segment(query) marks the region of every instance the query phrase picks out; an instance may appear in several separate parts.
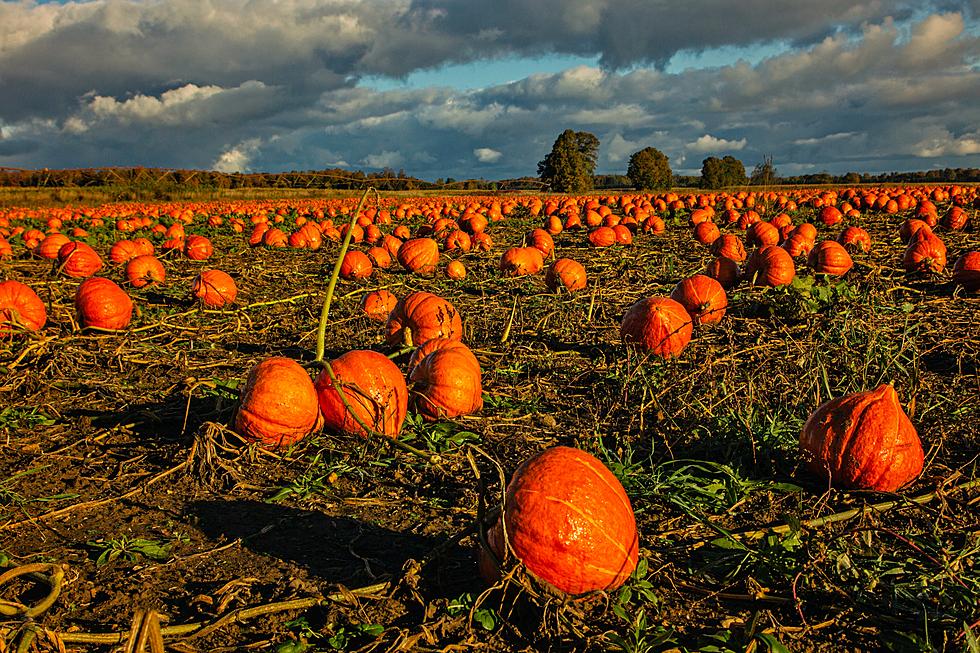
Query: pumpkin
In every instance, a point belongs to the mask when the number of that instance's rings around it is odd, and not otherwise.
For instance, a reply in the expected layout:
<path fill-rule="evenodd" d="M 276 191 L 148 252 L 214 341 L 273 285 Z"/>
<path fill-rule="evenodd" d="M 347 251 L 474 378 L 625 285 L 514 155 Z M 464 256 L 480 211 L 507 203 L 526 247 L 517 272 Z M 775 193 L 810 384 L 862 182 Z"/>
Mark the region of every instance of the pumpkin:
<path fill-rule="evenodd" d="M 539 249 L 532 247 L 513 247 L 506 250 L 501 257 L 498 267 L 505 276 L 513 277 L 537 274 L 542 269 L 544 264 L 543 257 Z"/>
<path fill-rule="evenodd" d="M 825 402 L 810 415 L 802 431 L 800 444 L 806 465 L 813 473 L 823 478 L 829 477 L 831 485 L 847 489 L 867 489 L 886 492 L 897 490 L 917 477 L 922 470 L 924 456 L 923 449 L 916 430 L 898 402 L 897 393 L 891 385 L 882 385 L 874 390 L 855 393 Z"/>
<path fill-rule="evenodd" d="M 778 243 L 780 239 L 779 229 L 770 223 L 763 221 L 758 221 L 751 225 L 746 234 L 746 240 L 748 244 L 761 246 L 766 245 L 773 245 Z"/>
<path fill-rule="evenodd" d="M 491 236 L 485 232 L 481 232 L 474 235 L 472 239 L 474 247 L 480 251 L 485 252 L 492 250 L 493 242 Z"/>
<path fill-rule="evenodd" d="M 865 253 L 869 252 L 871 248 L 871 238 L 869 233 L 861 227 L 852 226 L 844 229 L 838 238 L 838 242 L 846 248 L 855 251 L 859 251 Z"/>
<path fill-rule="evenodd" d="M 261 241 L 263 246 L 275 248 L 282 248 L 287 246 L 288 242 L 288 238 L 284 232 L 276 227 L 266 229 L 262 234 Z"/>
<path fill-rule="evenodd" d="M 315 387 L 325 428 L 338 433 L 353 434 L 365 437 L 369 435 L 361 422 L 377 433 L 393 439 L 399 435 L 406 416 L 409 394 L 404 376 L 397 366 L 383 354 L 369 350 L 353 350 L 342 355 L 329 364 L 342 390 L 338 391 L 326 368 L 317 376 Z M 348 410 L 345 399 L 353 413 Z"/>
<path fill-rule="evenodd" d="M 0 235 L 0 258 L 12 257 L 13 253 L 12 247 L 7 239 Z"/>
<path fill-rule="evenodd" d="M 461 261 L 453 260 L 446 266 L 446 276 L 451 279 L 459 281 L 465 279 L 467 273 L 465 265 Z"/>
<path fill-rule="evenodd" d="M 58 262 L 60 271 L 72 278 L 84 278 L 92 276 L 104 266 L 101 258 L 93 248 L 82 242 L 70 242 L 63 245 L 58 251 Z"/>
<path fill-rule="evenodd" d="M 136 288 L 142 288 L 155 283 L 161 284 L 165 281 L 166 275 L 164 267 L 161 261 L 152 255 L 140 255 L 130 260 L 126 265 L 126 276 L 129 283 Z"/>
<path fill-rule="evenodd" d="M 55 233 L 45 237 L 34 249 L 34 253 L 42 258 L 50 260 L 56 260 L 61 247 L 71 241 L 68 237 L 60 233 Z"/>
<path fill-rule="evenodd" d="M 460 230 L 455 230 L 446 237 L 444 244 L 444 251 L 456 251 L 469 252 L 472 247 L 472 240 L 470 236 L 467 232 Z"/>
<path fill-rule="evenodd" d="M 952 230 L 962 230 L 966 225 L 969 219 L 969 215 L 961 206 L 951 206 L 944 215 L 940 223 L 945 229 Z"/>
<path fill-rule="evenodd" d="M 584 266 L 575 260 L 568 258 L 561 258 L 552 263 L 547 270 L 545 278 L 545 284 L 552 292 L 556 292 L 559 288 L 563 288 L 569 292 L 574 292 L 585 288 L 587 284 L 587 274 Z"/>
<path fill-rule="evenodd" d="M 931 233 L 931 229 L 927 223 L 919 219 L 911 218 L 906 220 L 905 220 L 899 229 L 899 236 L 903 243 L 908 244 L 917 233 L 921 230 L 925 230 Z"/>
<path fill-rule="evenodd" d="M 980 290 L 980 251 L 970 251 L 960 256 L 955 262 L 952 269 L 952 280 L 955 285 L 963 286 L 966 291 L 973 292 Z"/>
<path fill-rule="evenodd" d="M 361 304 L 362 310 L 367 317 L 373 320 L 382 322 L 386 321 L 398 302 L 397 297 L 389 291 L 384 289 L 380 289 L 366 293 L 363 298 Z"/>
<path fill-rule="evenodd" d="M 350 250 L 346 252 L 341 264 L 340 273 L 341 278 L 348 280 L 356 280 L 369 278 L 373 271 L 373 265 L 368 255 L 360 251 L 354 250 Z"/>
<path fill-rule="evenodd" d="M 213 309 L 222 308 L 233 303 L 237 296 L 237 287 L 233 279 L 226 273 L 220 270 L 204 270 L 196 277 L 192 285 L 192 294 L 207 308 Z"/>
<path fill-rule="evenodd" d="M 24 283 L 14 280 L 7 280 L 0 283 L 0 335 L 6 335 L 15 329 L 23 329 L 31 331 L 37 331 L 45 325 L 47 317 L 44 303 L 32 289 Z"/>
<path fill-rule="evenodd" d="M 121 265 L 129 261 L 144 252 L 140 252 L 140 248 L 135 241 L 127 239 L 122 239 L 114 243 L 111 247 L 109 253 L 109 260 L 114 265 Z"/>
<path fill-rule="evenodd" d="M 712 243 L 712 253 L 716 255 L 725 257 L 737 263 L 745 262 L 746 256 L 746 251 L 742 241 L 736 234 L 723 234 Z"/>
<path fill-rule="evenodd" d="M 616 236 L 616 243 L 623 245 L 630 245 L 633 241 L 633 233 L 625 224 L 617 224 L 611 227 Z"/>
<path fill-rule="evenodd" d="M 185 256 L 193 260 L 207 260 L 213 255 L 213 248 L 212 244 L 208 238 L 200 235 L 191 235 L 186 238 L 183 249 Z"/>
<path fill-rule="evenodd" d="M 489 533 L 488 540 L 498 559 L 504 559 L 504 530 L 511 551 L 534 577 L 560 591 L 573 596 L 595 591 L 617 589 L 628 579 L 637 566 L 639 553 L 638 535 L 632 506 L 621 484 L 602 462 L 590 454 L 575 448 L 560 446 L 548 449 L 523 462 L 515 472 L 506 490 L 502 519 Z"/>
<path fill-rule="evenodd" d="M 525 242 L 527 246 L 536 248 L 541 252 L 543 259 L 551 256 L 555 248 L 555 244 L 553 239 L 547 231 L 538 227 L 525 235 Z"/>
<path fill-rule="evenodd" d="M 390 253 L 382 247 L 375 246 L 370 248 L 366 253 L 368 257 L 375 267 L 382 269 L 388 269 L 392 264 L 392 259 Z"/>
<path fill-rule="evenodd" d="M 131 321 L 133 309 L 133 303 L 127 293 L 114 282 L 108 279 L 100 277 L 89 277 L 80 284 L 75 294 L 75 305 L 79 320 L 83 327 L 110 330 L 117 330 L 124 329 Z"/>
<path fill-rule="evenodd" d="M 399 300 L 389 316 L 386 327 L 388 344 L 400 344 L 405 342 L 407 328 L 410 332 L 412 342 L 418 346 L 431 338 L 441 337 L 457 340 L 462 340 L 462 328 L 461 317 L 453 305 L 446 299 L 425 291 L 416 291 Z"/>
<path fill-rule="evenodd" d="M 460 341 L 446 341 L 419 360 L 412 371 L 410 378 L 414 385 L 414 399 L 417 410 L 426 419 L 430 421 L 475 413 L 483 407 L 480 364 L 470 349 Z"/>
<path fill-rule="evenodd" d="M 253 367 L 248 374 L 234 419 L 234 429 L 246 439 L 273 448 L 287 447 L 301 440 L 321 427 L 322 421 L 316 389 L 306 370 L 293 359 L 282 357 L 273 357 L 264 360 Z"/>
<path fill-rule="evenodd" d="M 844 246 L 833 240 L 824 240 L 817 244 L 811 251 L 808 257 L 808 264 L 816 273 L 834 276 L 841 276 L 847 273 L 853 266 L 853 261 Z"/>
<path fill-rule="evenodd" d="M 714 222 L 706 221 L 697 224 L 694 229 L 693 233 L 695 240 L 704 245 L 710 246 L 716 240 L 721 236 L 720 230 Z"/>
<path fill-rule="evenodd" d="M 728 305 L 727 295 L 722 285 L 712 277 L 698 274 L 681 281 L 674 287 L 670 297 L 684 306 L 695 325 L 719 323 L 724 316 Z"/>
<path fill-rule="evenodd" d="M 692 320 L 683 305 L 671 298 L 659 297 L 650 297 L 636 302 L 628 308 L 622 320 L 620 334 L 623 342 L 664 358 L 678 357 L 690 340 L 693 332 Z"/>
<path fill-rule="evenodd" d="M 725 257 L 717 257 L 705 267 L 704 274 L 716 280 L 727 290 L 733 288 L 738 282 L 739 272 L 737 263 Z"/>
<path fill-rule="evenodd" d="M 786 250 L 778 246 L 768 245 L 755 250 L 747 260 L 745 276 L 755 285 L 764 285 L 775 287 L 790 284 L 796 275 L 795 266 L 792 258 Z"/>
<path fill-rule="evenodd" d="M 819 218 L 824 225 L 831 226 L 837 224 L 843 220 L 843 215 L 840 210 L 833 206 L 826 206 L 820 211 Z"/>
<path fill-rule="evenodd" d="M 398 248 L 397 260 L 408 271 L 422 275 L 430 275 L 436 271 L 439 259 L 439 250 L 438 243 L 432 238 L 415 238 L 406 241 Z"/>
<path fill-rule="evenodd" d="M 611 227 L 601 226 L 592 230 L 589 234 L 588 238 L 591 245 L 595 247 L 607 247 L 616 244 L 618 241 L 616 233 Z"/>
<path fill-rule="evenodd" d="M 813 244 L 817 235 L 817 229 L 812 223 L 802 223 L 793 229 L 790 236 L 799 234 L 809 240 L 811 244 Z"/>
<path fill-rule="evenodd" d="M 798 233 L 793 233 L 781 246 L 792 258 L 808 255 L 814 246 L 814 242 L 808 239 L 804 234 Z"/>
<path fill-rule="evenodd" d="M 909 242 L 903 258 L 903 267 L 908 272 L 933 273 L 939 273 L 945 268 L 947 251 L 945 245 L 932 231 L 926 228 L 918 230 Z"/>

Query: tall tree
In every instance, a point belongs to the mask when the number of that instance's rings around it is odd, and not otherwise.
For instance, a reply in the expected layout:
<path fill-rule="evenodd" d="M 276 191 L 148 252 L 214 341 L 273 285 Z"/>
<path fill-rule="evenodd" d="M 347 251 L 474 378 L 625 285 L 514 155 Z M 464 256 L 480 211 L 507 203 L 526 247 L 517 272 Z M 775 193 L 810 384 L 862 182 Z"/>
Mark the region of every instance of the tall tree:
<path fill-rule="evenodd" d="M 639 190 L 648 189 L 669 189 L 672 184 L 672 173 L 667 156 L 657 149 L 652 147 L 647 147 L 631 155 L 628 163 L 627 176 L 634 188 Z"/>
<path fill-rule="evenodd" d="M 773 164 L 773 157 L 770 155 L 763 158 L 763 162 L 756 165 L 750 178 L 750 183 L 753 185 L 769 186 L 775 183 L 778 176 L 778 173 Z"/>
<path fill-rule="evenodd" d="M 701 187 L 714 189 L 735 186 L 746 185 L 747 179 L 744 164 L 737 159 L 729 155 L 719 159 L 715 157 L 708 157 L 703 161 Z"/>
<path fill-rule="evenodd" d="M 593 134 L 586 132 L 576 132 L 567 128 L 557 138 L 550 153 L 538 164 L 538 174 L 542 181 L 548 184 L 553 191 L 575 193 L 587 192 L 593 188 L 593 175 L 597 159 L 599 141 Z"/>

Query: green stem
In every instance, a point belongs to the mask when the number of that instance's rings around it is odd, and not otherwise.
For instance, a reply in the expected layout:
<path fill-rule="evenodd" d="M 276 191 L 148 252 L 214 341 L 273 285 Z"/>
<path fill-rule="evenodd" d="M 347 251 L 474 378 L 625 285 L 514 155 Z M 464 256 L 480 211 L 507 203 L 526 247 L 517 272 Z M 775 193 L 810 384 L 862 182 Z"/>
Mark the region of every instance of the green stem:
<path fill-rule="evenodd" d="M 364 191 L 356 208 L 352 213 L 347 232 L 343 241 L 333 270 L 329 281 L 325 298 L 322 306 L 317 333 L 315 362 L 323 364 L 325 351 L 325 335 L 330 307 L 342 264 L 349 247 L 354 227 L 361 210 L 370 192 L 374 191 L 379 203 L 380 199 L 376 189 L 369 187 Z"/>

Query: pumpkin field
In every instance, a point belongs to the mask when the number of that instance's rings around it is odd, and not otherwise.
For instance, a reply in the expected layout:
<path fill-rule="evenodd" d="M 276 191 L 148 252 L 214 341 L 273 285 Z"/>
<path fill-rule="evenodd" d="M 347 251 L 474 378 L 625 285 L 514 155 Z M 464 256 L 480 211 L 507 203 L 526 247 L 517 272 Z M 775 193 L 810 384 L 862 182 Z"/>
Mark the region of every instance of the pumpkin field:
<path fill-rule="evenodd" d="M 944 185 L 607 194 L 398 195 L 373 192 L 350 196 L 0 209 L 0 651 L 629 651 L 980 651 L 980 194 L 977 187 Z"/>

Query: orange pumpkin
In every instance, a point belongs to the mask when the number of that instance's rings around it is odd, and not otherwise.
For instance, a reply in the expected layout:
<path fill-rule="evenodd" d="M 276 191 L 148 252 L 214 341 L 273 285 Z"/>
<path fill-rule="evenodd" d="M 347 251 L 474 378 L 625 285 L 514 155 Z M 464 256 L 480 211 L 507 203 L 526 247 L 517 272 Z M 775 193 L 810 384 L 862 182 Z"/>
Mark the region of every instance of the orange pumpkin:
<path fill-rule="evenodd" d="M 810 415 L 801 433 L 800 444 L 807 467 L 820 478 L 829 479 L 831 485 L 848 489 L 867 489 L 885 492 L 897 490 L 917 477 L 923 468 L 924 453 L 917 433 L 898 401 L 897 393 L 891 385 L 882 385 L 874 390 L 847 395 L 824 403 Z"/>
<path fill-rule="evenodd" d="M 778 246 L 768 245 L 755 250 L 747 260 L 745 277 L 752 280 L 753 285 L 765 285 L 774 287 L 790 284 L 796 275 L 795 265 L 792 258 L 786 250 Z"/>
<path fill-rule="evenodd" d="M 446 266 L 446 276 L 451 279 L 458 281 L 465 279 L 467 272 L 465 265 L 461 261 L 453 260 Z"/>
<path fill-rule="evenodd" d="M 705 267 L 704 274 L 718 281 L 726 291 L 738 284 L 739 272 L 737 263 L 726 257 L 719 256 Z"/>
<path fill-rule="evenodd" d="M 347 280 L 358 280 L 370 277 L 373 271 L 373 265 L 368 255 L 360 251 L 354 250 L 350 250 L 346 252 L 341 264 L 340 273 L 340 277 Z"/>
<path fill-rule="evenodd" d="M 34 253 L 42 258 L 50 260 L 56 260 L 61 247 L 71 241 L 68 237 L 60 233 L 55 233 L 45 237 L 34 249 Z"/>
<path fill-rule="evenodd" d="M 166 276 L 165 270 L 161 261 L 154 256 L 145 254 L 133 258 L 126 264 L 126 276 L 129 283 L 136 288 L 142 288 L 152 284 L 160 284 L 164 283 Z"/>
<path fill-rule="evenodd" d="M 693 332 L 692 320 L 683 305 L 673 299 L 662 297 L 650 297 L 636 302 L 627 310 L 622 320 L 620 334 L 623 342 L 664 358 L 679 356 L 690 340 Z"/>
<path fill-rule="evenodd" d="M 559 288 L 563 288 L 569 292 L 574 292 L 585 288 L 587 284 L 587 274 L 584 266 L 575 260 L 568 258 L 557 259 L 548 269 L 545 278 L 545 284 L 552 292 L 556 292 Z"/>
<path fill-rule="evenodd" d="M 422 275 L 430 275 L 436 271 L 439 259 L 439 250 L 438 243 L 432 238 L 415 238 L 406 241 L 398 248 L 397 258 L 400 264 L 408 271 Z"/>
<path fill-rule="evenodd" d="M 366 316 L 373 320 L 382 322 L 386 321 L 398 302 L 397 297 L 390 291 L 383 289 L 366 293 L 362 300 L 361 307 Z"/>
<path fill-rule="evenodd" d="M 980 251 L 970 251 L 960 256 L 955 262 L 952 269 L 952 280 L 954 284 L 962 286 L 968 292 L 975 292 L 980 290 Z"/>
<path fill-rule="evenodd" d="M 83 327 L 107 330 L 120 330 L 128 326 L 132 318 L 133 304 L 127 293 L 114 282 L 108 279 L 100 277 L 89 277 L 80 284 L 75 294 L 75 305 L 79 320 Z"/>
<path fill-rule="evenodd" d="M 388 344 L 402 344 L 407 336 L 406 329 L 411 333 L 411 341 L 418 346 L 431 338 L 441 337 L 456 340 L 462 340 L 462 324 L 460 315 L 453 305 L 446 299 L 424 291 L 418 291 L 408 295 L 399 301 L 389 316 L 386 327 Z"/>
<path fill-rule="evenodd" d="M 838 242 L 846 248 L 855 251 L 859 251 L 865 253 L 869 252 L 871 248 L 871 241 L 870 234 L 864 229 L 860 227 L 852 226 L 844 229 L 838 238 Z"/>
<path fill-rule="evenodd" d="M 213 246 L 209 239 L 203 236 L 197 235 L 191 235 L 186 238 L 183 249 L 185 256 L 193 260 L 207 260 L 213 255 Z"/>
<path fill-rule="evenodd" d="M 692 319 L 695 325 L 711 324 L 720 322 L 725 315 L 728 304 L 727 295 L 722 285 L 715 279 L 706 275 L 694 275 L 678 283 L 671 293 L 670 297 L 683 305 Z"/>
<path fill-rule="evenodd" d="M 506 250 L 501 257 L 498 267 L 505 276 L 513 277 L 537 274 L 543 267 L 543 258 L 540 250 L 533 247 L 513 247 Z"/>
<path fill-rule="evenodd" d="M 46 309 L 44 303 L 30 287 L 16 280 L 7 280 L 0 283 L 0 336 L 6 335 L 17 329 L 36 331 L 42 328 L 46 322 Z"/>
<path fill-rule="evenodd" d="M 841 276 L 847 273 L 853 266 L 853 261 L 845 248 L 840 243 L 830 240 L 824 240 L 817 244 L 811 251 L 808 257 L 808 264 L 815 273 L 836 276 Z"/>
<path fill-rule="evenodd" d="M 517 469 L 507 487 L 502 518 L 505 529 L 496 526 L 490 533 L 489 540 L 498 559 L 504 558 L 503 534 L 505 530 L 510 550 L 533 576 L 564 593 L 574 595 L 603 590 L 610 591 L 617 589 L 630 577 L 638 563 L 638 535 L 632 506 L 621 484 L 602 462 L 587 452 L 569 447 L 554 447 L 528 459 Z"/>
<path fill-rule="evenodd" d="M 339 391 L 325 368 L 317 377 L 315 387 L 326 428 L 338 433 L 355 434 L 366 438 L 369 434 L 362 423 L 377 433 L 393 439 L 398 437 L 407 414 L 408 390 L 403 374 L 393 362 L 382 354 L 369 350 L 355 350 L 346 353 L 331 362 L 330 366 L 340 387 Z"/>
<path fill-rule="evenodd" d="M 206 308 L 215 309 L 222 308 L 233 303 L 237 296 L 237 287 L 233 279 L 226 273 L 220 270 L 204 270 L 196 277 L 192 285 L 192 293 Z"/>
<path fill-rule="evenodd" d="M 712 252 L 717 256 L 722 256 L 738 263 L 745 261 L 746 257 L 746 251 L 742 241 L 736 234 L 723 234 L 712 243 Z"/>
<path fill-rule="evenodd" d="M 429 421 L 471 414 L 479 411 L 483 407 L 480 364 L 469 348 L 459 341 L 448 341 L 426 355 L 418 361 L 411 373 L 411 380 L 414 385 L 415 404 L 420 414 Z"/>
<path fill-rule="evenodd" d="M 616 233 L 611 227 L 601 226 L 594 229 L 590 232 L 588 237 L 590 244 L 596 247 L 607 247 L 616 244 L 618 241 Z"/>
<path fill-rule="evenodd" d="M 746 234 L 746 240 L 748 244 L 761 246 L 778 244 L 780 238 L 779 229 L 768 222 L 760 221 L 751 225 Z"/>
<path fill-rule="evenodd" d="M 947 251 L 945 245 L 932 231 L 925 228 L 917 231 L 910 241 L 906 249 L 903 260 L 903 266 L 907 272 L 932 273 L 939 273 L 945 268 Z"/>
<path fill-rule="evenodd" d="M 60 271 L 72 278 L 84 278 L 92 276 L 104 266 L 101 258 L 95 250 L 83 242 L 70 242 L 63 245 L 58 251 L 58 262 Z"/>
<path fill-rule="evenodd" d="M 539 250 L 543 258 L 547 258 L 554 252 L 555 246 L 554 240 L 546 230 L 538 228 L 525 235 L 525 242 L 527 246 L 532 247 Z"/>
<path fill-rule="evenodd" d="M 694 231 L 694 237 L 699 243 L 709 246 L 721 236 L 720 230 L 715 223 L 707 221 L 696 224 Z"/>
<path fill-rule="evenodd" d="M 316 389 L 306 370 L 294 360 L 283 357 L 272 357 L 259 362 L 249 372 L 234 419 L 235 430 L 246 439 L 274 448 L 287 447 L 301 440 L 321 427 L 322 422 Z"/>

